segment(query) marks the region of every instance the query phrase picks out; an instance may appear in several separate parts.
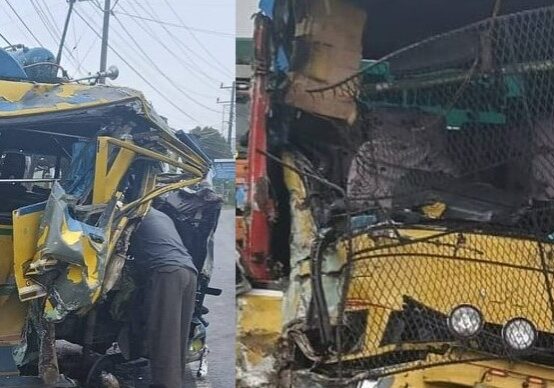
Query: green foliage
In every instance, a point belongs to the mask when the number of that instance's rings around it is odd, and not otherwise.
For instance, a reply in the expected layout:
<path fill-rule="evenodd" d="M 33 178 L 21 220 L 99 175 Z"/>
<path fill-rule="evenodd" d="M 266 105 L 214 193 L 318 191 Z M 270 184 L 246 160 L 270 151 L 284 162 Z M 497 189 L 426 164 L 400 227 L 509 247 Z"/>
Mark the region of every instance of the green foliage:
<path fill-rule="evenodd" d="M 217 129 L 210 127 L 196 127 L 190 131 L 190 134 L 195 136 L 205 153 L 212 159 L 228 159 L 233 157 L 229 144 L 227 143 L 225 139 Z"/>

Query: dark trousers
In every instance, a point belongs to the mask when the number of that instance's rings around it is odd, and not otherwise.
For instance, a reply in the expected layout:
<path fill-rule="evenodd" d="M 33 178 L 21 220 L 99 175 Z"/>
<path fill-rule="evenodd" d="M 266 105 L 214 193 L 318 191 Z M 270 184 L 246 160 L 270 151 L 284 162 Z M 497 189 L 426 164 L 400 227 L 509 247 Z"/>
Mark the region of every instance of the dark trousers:
<path fill-rule="evenodd" d="M 147 344 L 151 367 L 152 385 L 156 387 L 171 388 L 183 388 L 183 379 L 188 347 L 188 341 L 191 321 L 194 308 L 197 279 L 196 274 L 190 270 L 175 266 L 166 266 L 152 270 L 147 293 L 148 302 L 147 313 Z"/>

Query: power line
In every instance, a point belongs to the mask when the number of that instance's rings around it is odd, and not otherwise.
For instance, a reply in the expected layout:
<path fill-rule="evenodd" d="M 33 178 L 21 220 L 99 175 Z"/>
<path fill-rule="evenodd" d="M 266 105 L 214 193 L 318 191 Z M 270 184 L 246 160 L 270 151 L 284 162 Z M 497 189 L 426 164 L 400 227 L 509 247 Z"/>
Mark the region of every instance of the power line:
<path fill-rule="evenodd" d="M 47 22 L 45 22 L 44 15 L 40 12 L 35 3 L 35 0 L 30 0 L 31 4 L 39 18 L 45 27 L 48 33 L 55 42 L 57 39 L 57 38 L 53 32 L 51 30 Z"/>
<path fill-rule="evenodd" d="M 93 0 L 94 5 L 99 9 L 99 10 L 104 11 L 104 9 L 100 3 L 99 0 Z"/>
<path fill-rule="evenodd" d="M 188 26 L 176 23 L 168 22 L 152 18 L 145 17 L 120 11 L 113 11 L 116 13 L 137 19 L 148 21 L 162 25 L 170 26 L 172 27 L 183 28 L 198 32 L 203 33 L 219 36 L 234 37 L 235 35 L 231 33 L 227 33 L 219 31 L 204 29 L 193 27 Z"/>
<path fill-rule="evenodd" d="M 41 42 L 35 35 L 29 27 L 25 22 L 20 16 L 18 13 L 8 0 L 5 0 L 5 1 L 16 16 L 26 29 L 40 46 L 43 47 L 45 46 L 41 43 Z"/>
<path fill-rule="evenodd" d="M 56 59 L 56 63 L 59 65 L 61 61 L 62 54 L 66 39 L 72 12 L 76 0 L 69 0 L 69 5 L 66 16 L 63 29 L 61 36 Z"/>
<path fill-rule="evenodd" d="M 209 96 L 205 94 L 196 92 L 196 91 L 187 88 L 182 85 L 177 85 L 181 88 L 180 92 L 186 91 L 191 94 L 206 98 L 215 99 L 214 95 Z M 145 59 L 150 62 L 148 64 L 156 69 L 156 73 L 164 75 L 165 74 L 162 69 L 157 68 L 156 63 L 152 63 L 152 60 L 149 58 L 147 52 L 146 54 L 143 49 L 142 56 L 138 59 L 144 59 L 144 57 L 148 57 Z M 118 31 L 114 29 L 114 33 L 123 41 L 125 40 L 118 32 Z M 179 63 L 186 67 L 187 64 L 179 58 Z M 187 70 L 194 73 L 194 69 L 187 68 Z M 132 55 L 126 54 L 127 57 L 130 57 L 130 59 L 133 59 Z M 171 82 L 173 87 L 175 83 L 172 79 Z M 132 35 L 130 32 L 126 31 L 127 35 Z M 134 55 L 137 51 L 132 51 Z M 121 20 L 118 20 L 118 23 L 121 23 Z M 193 97 L 187 96 L 188 99 Z M 144 27 L 142 26 L 139 25 L 139 27 Z M 115 14 L 114 17 L 117 18 Z M 88 18 L 88 13 L 87 16 Z M 139 43 L 134 43 L 137 44 Z M 139 45 L 141 48 L 140 44 Z"/>
<path fill-rule="evenodd" d="M 39 17 L 43 23 L 47 28 L 48 30 L 48 26 L 52 29 L 57 36 L 61 35 L 58 29 L 56 25 L 55 18 L 51 20 L 46 14 L 46 13 L 42 7 L 38 0 L 37 0 L 35 5 L 35 0 L 31 0 L 31 2 L 35 11 L 39 16 Z M 48 8 L 47 5 L 46 8 Z"/>
<path fill-rule="evenodd" d="M 141 80 L 151 87 L 154 92 L 156 93 L 172 106 L 180 112 L 186 117 L 199 124 L 199 121 L 181 108 L 165 95 L 157 90 L 157 88 L 147 79 L 130 63 L 116 50 L 108 43 L 108 46 L 112 52 L 130 68 Z M 91 30 L 97 37 L 101 39 L 101 34 L 97 32 L 87 20 L 76 10 L 75 11 L 77 15 Z"/>
<path fill-rule="evenodd" d="M 52 13 L 49 5 L 44 2 L 47 0 L 41 0 L 39 1 L 37 0 L 37 4 L 40 8 L 47 16 L 47 18 L 50 22 L 50 23 L 59 36 L 61 32 L 56 24 L 56 19 Z"/>
<path fill-rule="evenodd" d="M 165 26 L 161 25 L 164 30 L 182 50 L 184 54 L 188 56 L 187 52 L 191 52 L 194 56 L 194 57 L 199 59 L 206 64 L 215 70 L 220 71 L 222 69 L 214 65 L 217 64 L 217 59 L 214 61 L 209 61 L 205 60 L 202 56 L 198 55 L 193 49 L 185 44 L 181 39 L 177 37 Z M 144 6 L 137 0 L 132 1 L 137 4 L 145 13 L 154 18 L 159 18 L 157 12 L 148 2 L 145 4 L 151 11 L 146 10 Z M 232 76 L 228 71 L 225 67 L 222 73 L 228 76 Z M 206 50 L 206 48 L 196 39 L 197 43 L 201 46 L 202 49 Z M 174 9 L 170 8 L 174 13 L 176 13 Z M 195 63 L 193 59 L 191 57 L 191 62 Z M 193 32 L 187 31 L 191 34 Z M 193 38 L 197 38 L 194 35 Z M 130 4 L 132 7 L 132 2 Z M 134 7 L 132 8 L 136 11 Z"/>
<path fill-rule="evenodd" d="M 86 51 L 82 58 L 80 60 L 77 67 L 76 72 L 80 72 L 80 68 L 82 67 L 82 64 L 86 59 L 92 50 L 96 42 L 94 41 L 93 40 L 91 44 L 89 47 Z M 87 71 L 86 68 L 85 71 Z"/>
<path fill-rule="evenodd" d="M 144 32 L 148 35 L 169 53 L 173 57 L 177 60 L 179 64 L 192 74 L 196 75 L 197 74 L 204 76 L 207 80 L 218 83 L 221 81 L 215 79 L 201 69 L 196 67 L 192 67 L 193 62 L 190 57 L 186 53 L 188 61 L 183 61 L 180 57 L 176 55 L 174 51 L 169 48 L 163 41 L 159 39 L 158 34 L 152 30 L 147 26 L 140 25 L 137 21 L 133 21 L 138 25 L 139 28 L 144 29 Z"/>
<path fill-rule="evenodd" d="M 215 79 L 200 68 L 189 55 L 188 53 L 184 52 L 183 53 L 186 57 L 190 63 L 184 61 L 176 54 L 174 50 L 170 49 L 159 37 L 155 32 L 145 26 L 141 26 L 137 21 L 134 22 L 141 27 L 145 28 L 145 32 L 162 47 L 183 66 L 193 73 L 201 75 L 205 78 L 215 83 L 220 83 L 220 80 Z M 195 64 L 195 67 L 190 67 Z M 161 27 L 165 29 L 165 27 Z"/>
<path fill-rule="evenodd" d="M 198 101 L 189 95 L 180 88 L 176 86 L 173 80 L 167 76 L 163 70 L 159 68 L 155 62 L 149 56 L 144 50 L 141 46 L 134 38 L 130 32 L 126 29 L 124 25 L 119 19 L 115 14 L 114 18 L 126 34 L 144 57 L 156 70 L 161 76 L 169 82 L 169 84 L 191 101 L 196 104 L 212 112 L 219 113 L 219 112 L 212 108 Z"/>
<path fill-rule="evenodd" d="M 78 63 L 81 63 L 80 57 L 80 53 L 78 47 L 79 44 L 84 34 L 80 35 L 79 39 L 77 39 L 75 24 L 74 19 L 75 18 L 71 19 L 72 28 L 73 42 L 74 43 L 72 48 L 71 49 L 75 54 L 76 60 L 77 58 Z"/>
<path fill-rule="evenodd" d="M 0 34 L 0 38 L 1 38 L 6 42 L 8 46 L 13 46 L 1 32 Z"/>
<path fill-rule="evenodd" d="M 52 14 L 48 9 L 48 5 L 44 5 L 48 12 L 48 13 L 52 19 L 49 18 L 39 2 L 40 1 L 31 0 L 32 5 L 39 18 L 46 29 L 48 33 L 56 44 L 61 41 L 61 36 L 59 31 L 56 25 L 55 19 Z M 69 61 L 77 68 L 79 63 L 78 59 L 74 56 L 70 49 L 64 44 L 63 47 L 69 58 Z M 81 71 L 77 71 L 78 73 Z"/>
<path fill-rule="evenodd" d="M 164 0 L 165 3 L 169 8 L 176 16 L 180 23 L 185 27 L 187 31 L 191 36 L 197 43 L 202 50 L 217 64 L 221 67 L 226 74 L 232 77 L 227 68 L 202 44 L 191 29 L 186 25 L 181 17 L 169 2 L 168 0 Z"/>

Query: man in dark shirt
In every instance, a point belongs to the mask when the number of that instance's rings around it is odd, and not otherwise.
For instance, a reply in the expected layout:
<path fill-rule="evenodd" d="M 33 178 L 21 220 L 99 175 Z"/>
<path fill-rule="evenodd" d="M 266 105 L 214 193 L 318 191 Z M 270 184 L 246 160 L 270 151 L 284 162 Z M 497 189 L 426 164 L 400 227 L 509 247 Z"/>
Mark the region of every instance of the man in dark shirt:
<path fill-rule="evenodd" d="M 152 379 L 151 387 L 168 388 L 182 388 L 185 360 L 188 348 L 188 340 L 196 293 L 197 272 L 190 255 L 184 245 L 170 217 L 152 207 L 142 219 L 131 240 L 131 251 L 138 265 L 148 276 L 146 308 L 147 316 L 147 346 L 150 360 Z"/>

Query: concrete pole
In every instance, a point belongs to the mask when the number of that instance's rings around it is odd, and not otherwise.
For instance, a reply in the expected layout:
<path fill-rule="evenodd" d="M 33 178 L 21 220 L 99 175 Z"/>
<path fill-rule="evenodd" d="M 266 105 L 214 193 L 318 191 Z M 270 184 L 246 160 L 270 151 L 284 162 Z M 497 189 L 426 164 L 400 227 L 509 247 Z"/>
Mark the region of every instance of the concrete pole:
<path fill-rule="evenodd" d="M 102 40 L 101 52 L 100 65 L 100 72 L 105 72 L 107 65 L 108 42 L 109 28 L 109 23 L 111 8 L 111 0 L 105 0 L 104 11 L 103 27 Z M 100 77 L 98 81 L 101 84 L 105 84 L 105 77 Z"/>

